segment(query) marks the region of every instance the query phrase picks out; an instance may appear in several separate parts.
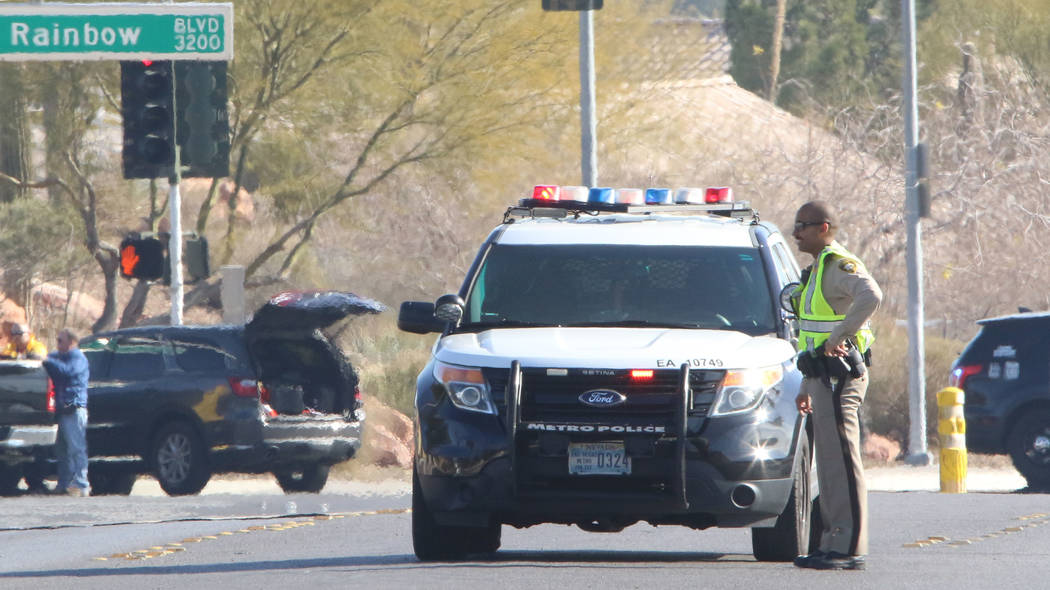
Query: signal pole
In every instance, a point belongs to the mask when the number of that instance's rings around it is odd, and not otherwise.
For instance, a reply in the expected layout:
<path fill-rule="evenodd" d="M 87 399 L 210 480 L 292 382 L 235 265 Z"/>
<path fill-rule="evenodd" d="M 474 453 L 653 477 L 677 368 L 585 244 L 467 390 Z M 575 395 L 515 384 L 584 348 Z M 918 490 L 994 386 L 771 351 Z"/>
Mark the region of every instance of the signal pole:
<path fill-rule="evenodd" d="M 172 94 L 172 109 L 174 137 L 173 145 L 174 149 L 174 163 L 172 174 L 169 178 L 169 205 L 170 225 L 169 252 L 170 274 L 170 297 L 171 311 L 170 324 L 175 326 L 183 324 L 183 292 L 182 259 L 181 200 L 180 186 L 181 176 L 181 148 L 179 147 L 178 126 L 175 115 L 178 111 L 177 98 L 177 81 L 174 72 L 175 62 L 172 60 L 173 73 L 171 77 L 173 85 Z"/>

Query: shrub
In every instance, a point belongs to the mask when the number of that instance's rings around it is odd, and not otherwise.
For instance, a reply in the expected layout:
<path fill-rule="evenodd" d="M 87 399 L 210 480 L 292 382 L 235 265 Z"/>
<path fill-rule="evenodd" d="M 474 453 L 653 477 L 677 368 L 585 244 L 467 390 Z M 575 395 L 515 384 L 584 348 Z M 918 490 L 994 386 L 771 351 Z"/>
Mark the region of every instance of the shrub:
<path fill-rule="evenodd" d="M 871 379 L 862 412 L 866 427 L 872 432 L 896 439 L 905 449 L 910 428 L 910 408 L 908 386 L 909 377 L 908 360 L 908 340 L 906 328 L 884 322 L 875 326 L 877 339 L 873 347 L 873 364 L 871 372 Z M 928 331 L 924 334 L 925 362 L 926 426 L 928 444 L 932 447 L 938 447 L 937 429 L 938 411 L 936 396 L 938 391 L 947 386 L 951 365 L 962 351 L 967 342 L 931 335 Z"/>

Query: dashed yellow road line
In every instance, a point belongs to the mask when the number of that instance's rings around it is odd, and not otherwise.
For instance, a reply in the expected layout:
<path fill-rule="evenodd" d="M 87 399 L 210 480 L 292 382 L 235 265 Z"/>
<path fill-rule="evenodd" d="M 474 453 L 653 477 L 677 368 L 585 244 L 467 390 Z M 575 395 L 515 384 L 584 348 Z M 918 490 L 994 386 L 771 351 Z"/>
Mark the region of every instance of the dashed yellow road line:
<path fill-rule="evenodd" d="M 1050 524 L 1050 514 L 1043 513 L 1034 514 L 1016 517 L 1016 520 L 1023 521 L 1020 525 L 1005 527 L 997 531 L 993 531 L 979 536 L 965 539 L 952 539 L 942 536 L 933 536 L 903 544 L 904 548 L 920 548 L 938 544 L 945 544 L 951 547 L 970 545 L 977 542 L 1019 532 L 1029 528 Z"/>
<path fill-rule="evenodd" d="M 290 521 L 285 523 L 265 525 L 253 525 L 242 529 L 221 532 L 214 535 L 204 535 L 197 537 L 189 537 L 176 542 L 153 546 L 149 548 L 93 558 L 94 561 L 107 561 L 116 559 L 133 560 L 143 560 L 188 551 L 184 544 L 198 544 L 206 541 L 217 540 L 221 537 L 253 533 L 264 531 L 277 532 L 296 529 L 302 527 L 316 526 L 318 521 L 336 520 L 351 517 L 397 514 L 404 514 L 412 511 L 407 509 L 386 509 L 367 511 L 358 511 L 346 513 L 317 515 L 305 520 Z"/>

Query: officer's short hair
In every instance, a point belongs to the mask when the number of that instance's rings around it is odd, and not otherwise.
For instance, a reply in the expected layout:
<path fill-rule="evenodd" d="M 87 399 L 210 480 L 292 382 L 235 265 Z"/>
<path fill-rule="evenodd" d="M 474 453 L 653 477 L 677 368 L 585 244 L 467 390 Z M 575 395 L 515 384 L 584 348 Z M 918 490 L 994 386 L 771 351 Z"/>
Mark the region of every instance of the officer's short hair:
<path fill-rule="evenodd" d="M 824 201 L 816 200 L 807 202 L 800 207 L 799 212 L 807 211 L 811 213 L 814 221 L 820 221 L 828 223 L 830 232 L 834 232 L 838 225 L 837 220 L 831 205 Z"/>

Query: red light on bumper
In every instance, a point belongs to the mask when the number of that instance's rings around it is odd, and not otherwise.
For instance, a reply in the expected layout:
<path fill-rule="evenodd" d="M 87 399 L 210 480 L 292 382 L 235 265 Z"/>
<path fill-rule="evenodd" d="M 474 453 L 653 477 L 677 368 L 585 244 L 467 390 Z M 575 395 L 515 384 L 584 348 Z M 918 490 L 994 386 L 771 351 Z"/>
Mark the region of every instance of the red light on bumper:
<path fill-rule="evenodd" d="M 654 375 L 654 371 L 651 369 L 647 369 L 643 370 L 639 369 L 634 369 L 636 370 L 631 370 L 630 374 L 631 378 L 637 380 L 641 380 L 652 379 Z"/>

